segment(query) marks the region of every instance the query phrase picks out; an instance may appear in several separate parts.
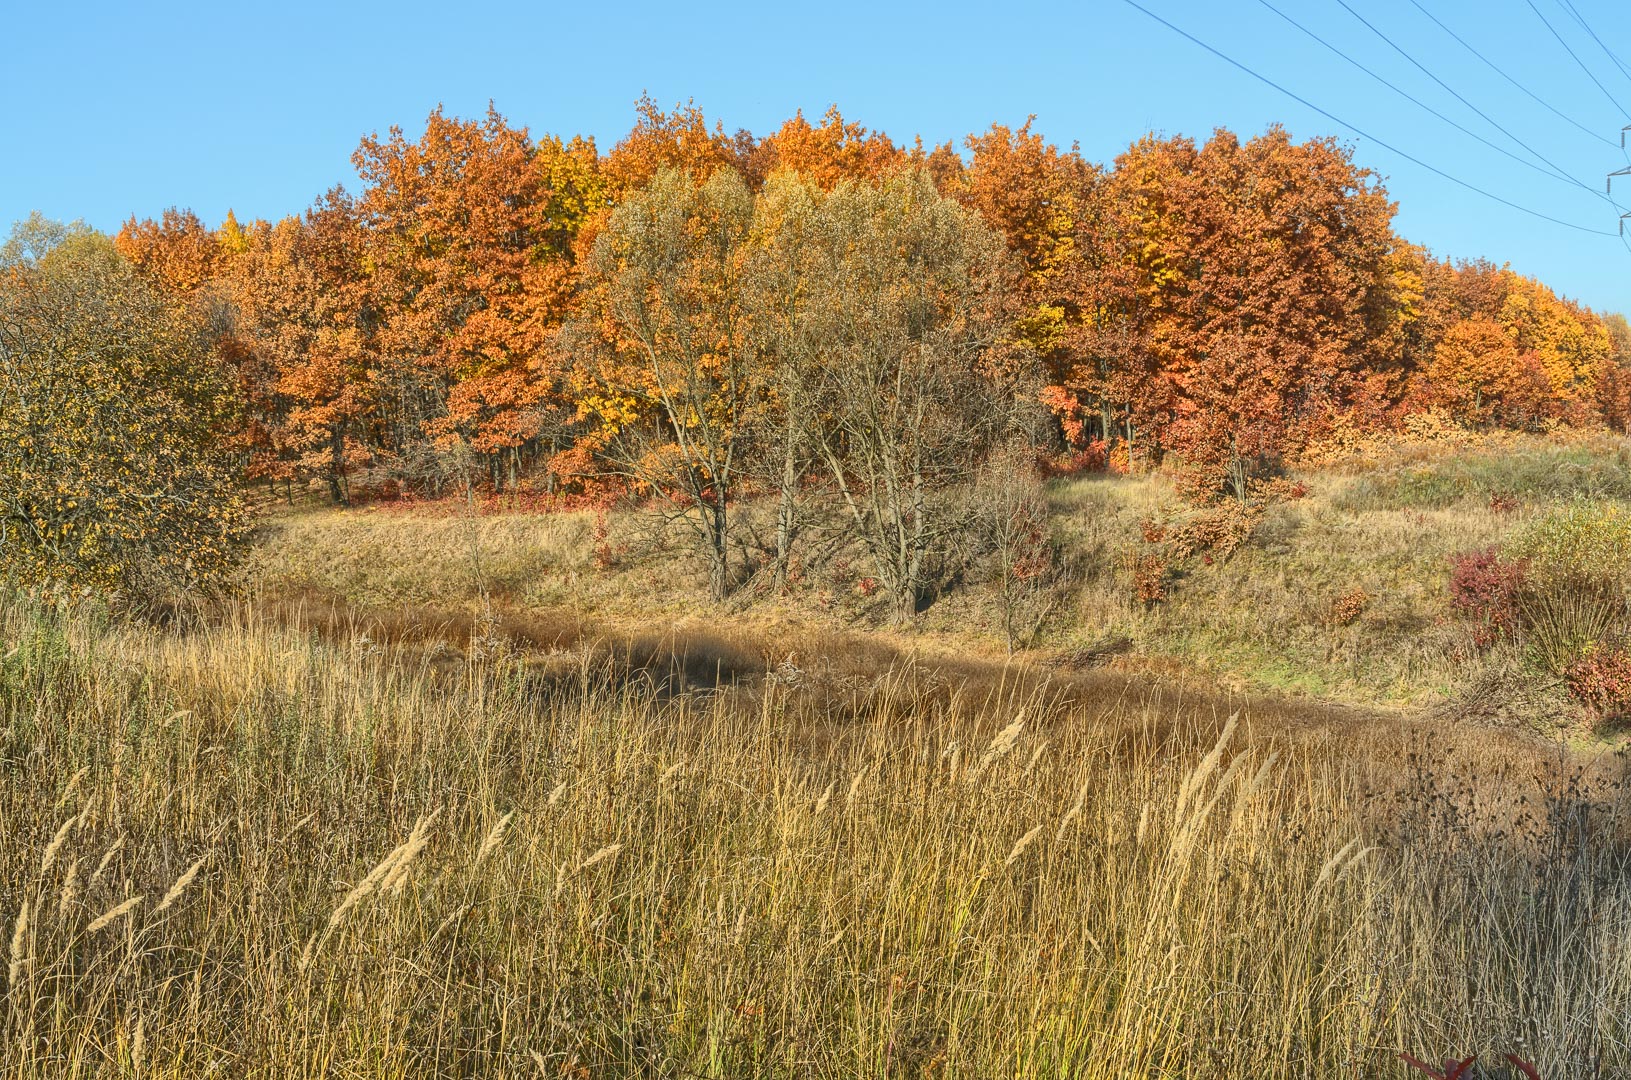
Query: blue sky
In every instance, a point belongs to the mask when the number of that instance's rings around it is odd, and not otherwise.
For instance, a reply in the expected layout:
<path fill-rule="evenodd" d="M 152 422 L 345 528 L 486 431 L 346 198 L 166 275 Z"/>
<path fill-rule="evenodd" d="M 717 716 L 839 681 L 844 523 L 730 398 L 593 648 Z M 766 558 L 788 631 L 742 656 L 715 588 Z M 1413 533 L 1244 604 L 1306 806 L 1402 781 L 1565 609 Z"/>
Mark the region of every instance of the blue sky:
<path fill-rule="evenodd" d="M 594 134 L 606 149 L 632 122 L 634 101 L 647 89 L 663 104 L 691 98 L 728 128 L 768 132 L 799 107 L 814 115 L 836 102 L 848 117 L 907 142 L 916 133 L 933 143 L 1036 113 L 1038 131 L 1104 162 L 1144 132 L 1205 136 L 1220 125 L 1248 134 L 1280 121 L 1298 138 L 1337 133 L 1354 142 L 1359 160 L 1387 177 L 1402 234 L 1443 254 L 1505 261 L 1602 310 L 1631 310 L 1631 254 L 1618 238 L 1566 229 L 1477 195 L 1253 79 L 1118 0 L 1062 4 L 651 4 L 181 4 L 41 4 L 2 0 L 0 20 L 11 40 L 0 63 L 10 103 L 0 113 L 0 224 L 35 210 L 113 230 L 129 214 L 155 215 L 168 205 L 190 206 L 213 224 L 231 207 L 242 217 L 274 217 L 302 209 L 330 185 L 355 181 L 348 158 L 361 135 L 397 124 L 415 133 L 438 101 L 457 115 L 479 114 L 491 98 L 508 118 L 540 132 Z M 1618 0 L 1268 0 L 1279 9 L 1457 123 L 1538 168 L 1526 167 L 1398 96 L 1296 30 L 1257 0 L 1139 0 L 1148 9 L 1403 153 L 1528 209 L 1614 234 L 1619 211 L 1595 196 L 1607 171 L 1628 166 L 1619 144 L 1631 82 L 1582 27 L 1589 26 L 1631 69 L 1631 5 Z M 1601 139 L 1555 116 L 1471 55 L 1418 10 L 1417 2 L 1524 86 Z M 1460 101 L 1341 6 L 1344 1 L 1469 103 Z M 1542 14 L 1604 86 L 1600 90 L 1545 27 Z M 1531 150 L 1583 186 L 1545 175 Z M 1616 195 L 1631 210 L 1631 176 Z"/>

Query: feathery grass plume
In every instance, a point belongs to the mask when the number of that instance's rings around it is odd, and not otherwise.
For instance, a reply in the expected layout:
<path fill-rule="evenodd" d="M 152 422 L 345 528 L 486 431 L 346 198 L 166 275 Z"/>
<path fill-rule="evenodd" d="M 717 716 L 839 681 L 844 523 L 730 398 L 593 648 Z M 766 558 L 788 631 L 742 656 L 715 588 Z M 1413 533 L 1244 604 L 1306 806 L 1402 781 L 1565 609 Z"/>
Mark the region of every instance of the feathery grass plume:
<path fill-rule="evenodd" d="M 293 825 L 289 827 L 279 841 L 279 843 L 287 842 L 291 837 L 318 816 L 318 811 L 314 810 Z"/>
<path fill-rule="evenodd" d="M 1027 773 L 1034 770 L 1043 755 L 1048 748 L 1049 744 L 1048 740 L 1043 740 L 1037 746 L 1027 764 Z"/>
<path fill-rule="evenodd" d="M 836 781 L 832 781 L 818 798 L 814 807 L 814 816 L 818 817 L 824 812 L 830 801 L 832 795 L 836 787 Z"/>
<path fill-rule="evenodd" d="M 346 895 L 331 913 L 325 933 L 330 933 L 338 927 L 348 913 L 370 895 L 390 873 L 407 845 L 405 843 L 393 849 L 360 880 Z"/>
<path fill-rule="evenodd" d="M 116 854 L 124 847 L 126 836 L 121 835 L 107 850 L 92 875 L 89 884 L 94 887 L 102 875 L 108 868 Z"/>
<path fill-rule="evenodd" d="M 602 862 L 613 858 L 621 851 L 624 846 L 620 841 L 603 847 L 591 855 L 576 868 L 572 873 L 578 873 Z"/>
<path fill-rule="evenodd" d="M 137 1018 L 131 1046 L 131 1061 L 133 1073 L 138 1077 L 142 1075 L 145 1066 L 146 1048 L 145 1015 Z"/>
<path fill-rule="evenodd" d="M 211 853 L 206 852 L 182 873 L 154 910 L 155 915 L 163 912 L 178 900 L 192 882 L 202 867 L 209 858 Z"/>
<path fill-rule="evenodd" d="M 98 794 L 93 792 L 83 805 L 75 819 L 75 829 L 83 828 L 86 822 L 98 803 Z"/>
<path fill-rule="evenodd" d="M 1342 847 L 1327 858 L 1318 874 L 1314 886 L 1314 890 L 1318 890 L 1331 875 L 1343 862 L 1361 843 L 1360 838 L 1356 837 L 1351 839 Z"/>
<path fill-rule="evenodd" d="M 659 787 L 665 784 L 677 773 L 684 767 L 684 761 L 679 761 L 669 766 L 659 777 L 657 783 Z"/>
<path fill-rule="evenodd" d="M 1279 751 L 1271 751 L 1267 757 L 1248 781 L 1237 786 L 1234 804 L 1231 812 L 1229 827 L 1232 830 L 1240 828 L 1253 801 L 1253 797 L 1267 781 L 1279 759 Z"/>
<path fill-rule="evenodd" d="M 65 786 L 62 794 L 55 805 L 55 809 L 59 809 L 72 799 L 79 784 L 89 772 L 89 765 L 82 767 L 70 778 Z"/>
<path fill-rule="evenodd" d="M 1187 777 L 1180 788 L 1173 816 L 1175 822 L 1183 821 L 1188 803 L 1217 767 L 1235 729 L 1239 716 L 1238 712 L 1230 715 L 1213 748 Z"/>
<path fill-rule="evenodd" d="M 1324 862 L 1314 885 L 1316 891 L 1329 880 L 1334 881 L 1342 877 L 1375 849 L 1372 847 L 1360 848 L 1361 839 L 1355 838 Z"/>
<path fill-rule="evenodd" d="M 381 892 L 398 893 L 406 883 L 413 861 L 428 843 L 429 828 L 442 810 L 438 807 L 427 815 L 423 815 L 417 820 L 408 838 L 395 854 L 393 865 L 379 885 Z"/>
<path fill-rule="evenodd" d="M 95 933 L 131 911 L 146 898 L 142 895 L 138 895 L 123 902 L 96 919 L 86 928 L 86 933 Z"/>
<path fill-rule="evenodd" d="M 1092 782 L 1090 778 L 1084 782 L 1074 804 L 1061 819 L 1056 835 L 1056 841 L 1062 840 L 1069 826 L 1081 813 L 1084 808 L 1089 788 Z"/>
<path fill-rule="evenodd" d="M 76 818 L 69 818 L 63 822 L 46 848 L 41 862 L 40 875 L 42 876 L 50 870 L 67 839 L 75 823 Z"/>
<path fill-rule="evenodd" d="M 70 865 L 60 890 L 56 911 L 59 921 L 63 918 L 68 908 L 77 898 L 79 886 L 79 867 L 82 860 L 76 858 Z"/>
<path fill-rule="evenodd" d="M 1012 722 L 996 734 L 984 752 L 975 771 L 977 775 L 981 773 L 998 759 L 1010 751 L 1017 741 L 1024 727 L 1025 715 L 1022 710 Z"/>
<path fill-rule="evenodd" d="M 1194 806 L 1186 818 L 1175 818 L 1169 849 L 1173 854 L 1186 855 L 1202 827 L 1249 760 L 1251 754 L 1244 753 L 1236 755 L 1218 779 L 1206 801 Z M 1204 778 L 1198 787 L 1205 787 Z"/>
<path fill-rule="evenodd" d="M 846 797 L 846 804 L 853 804 L 858 791 L 865 779 L 869 770 L 869 766 L 863 766 L 855 775 L 849 787 Z"/>
<path fill-rule="evenodd" d="M 14 990 L 18 984 L 27 961 L 26 942 L 29 924 L 29 902 L 24 898 L 15 921 L 9 951 L 8 990 Z"/>
<path fill-rule="evenodd" d="M 485 837 L 479 849 L 474 863 L 479 866 L 491 852 L 497 848 L 502 842 L 516 811 L 512 810 L 501 817 Z"/>
<path fill-rule="evenodd" d="M 554 807 L 567 790 L 568 785 L 566 781 L 561 781 L 551 792 L 546 801 L 547 807 Z"/>
<path fill-rule="evenodd" d="M 1039 824 L 1028 831 L 1015 843 L 1005 861 L 1005 866 L 1011 866 L 1020 858 L 1042 830 L 1043 826 Z"/>
<path fill-rule="evenodd" d="M 549 1072 L 547 1064 L 541 1054 L 535 1049 L 530 1049 L 529 1054 L 531 1059 L 541 1075 L 548 1076 Z"/>

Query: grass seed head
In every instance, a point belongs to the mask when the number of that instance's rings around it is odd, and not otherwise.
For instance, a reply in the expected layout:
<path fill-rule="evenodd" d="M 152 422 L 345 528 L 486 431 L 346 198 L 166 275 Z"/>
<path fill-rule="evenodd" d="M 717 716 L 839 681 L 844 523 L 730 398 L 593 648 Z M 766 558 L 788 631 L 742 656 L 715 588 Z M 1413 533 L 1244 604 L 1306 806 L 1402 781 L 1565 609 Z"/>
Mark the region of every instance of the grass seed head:
<path fill-rule="evenodd" d="M 93 921 L 85 930 L 88 934 L 97 932 L 127 914 L 140 904 L 146 897 L 139 895 L 126 900 Z"/>

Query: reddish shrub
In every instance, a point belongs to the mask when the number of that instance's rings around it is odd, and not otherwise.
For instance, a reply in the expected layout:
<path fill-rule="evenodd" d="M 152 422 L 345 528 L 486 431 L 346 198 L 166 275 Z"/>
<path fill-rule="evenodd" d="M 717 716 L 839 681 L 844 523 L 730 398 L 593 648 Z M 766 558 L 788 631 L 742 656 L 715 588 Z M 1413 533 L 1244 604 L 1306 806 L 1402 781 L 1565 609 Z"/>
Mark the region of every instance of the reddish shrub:
<path fill-rule="evenodd" d="M 1631 654 L 1622 645 L 1597 646 L 1565 671 L 1565 680 L 1572 696 L 1600 722 L 1616 721 L 1631 716 Z"/>
<path fill-rule="evenodd" d="M 858 591 L 863 597 L 873 597 L 879 590 L 879 584 L 874 577 L 869 576 L 858 579 L 856 586 Z"/>
<path fill-rule="evenodd" d="M 1516 626 L 1518 594 L 1524 583 L 1527 570 L 1525 562 L 1502 559 L 1494 549 L 1455 556 L 1452 560 L 1450 583 L 1451 608 L 1478 623 L 1473 638 L 1480 648 L 1487 647 L 1502 636 L 1510 634 Z"/>
<path fill-rule="evenodd" d="M 1498 492 L 1491 495 L 1489 502 L 1489 507 L 1492 512 L 1499 513 L 1510 513 L 1518 509 L 1518 501 L 1512 494 Z"/>
<path fill-rule="evenodd" d="M 1329 623 L 1336 627 L 1346 627 L 1356 622 L 1367 607 L 1371 599 L 1364 589 L 1358 586 L 1338 596 L 1332 601 L 1328 616 Z"/>
<path fill-rule="evenodd" d="M 1134 598 L 1145 607 L 1150 607 L 1165 600 L 1167 596 L 1169 567 L 1158 554 L 1134 553 L 1129 558 Z"/>
<path fill-rule="evenodd" d="M 1152 544 L 1162 543 L 1167 538 L 1167 531 L 1165 525 L 1152 519 L 1146 519 L 1140 523 L 1141 536 L 1145 543 Z"/>
<path fill-rule="evenodd" d="M 1172 533 L 1172 548 L 1177 558 L 1188 558 L 1197 554 L 1209 552 L 1218 558 L 1226 559 L 1247 540 L 1262 514 L 1262 507 L 1257 505 L 1248 506 L 1229 499 L 1210 508 L 1186 523 Z"/>
<path fill-rule="evenodd" d="M 1056 456 L 1045 456 L 1038 462 L 1039 470 L 1044 477 L 1074 476 L 1089 473 L 1100 473 L 1106 471 L 1109 457 L 1109 448 L 1104 440 L 1095 438 L 1087 442 L 1083 447 Z"/>

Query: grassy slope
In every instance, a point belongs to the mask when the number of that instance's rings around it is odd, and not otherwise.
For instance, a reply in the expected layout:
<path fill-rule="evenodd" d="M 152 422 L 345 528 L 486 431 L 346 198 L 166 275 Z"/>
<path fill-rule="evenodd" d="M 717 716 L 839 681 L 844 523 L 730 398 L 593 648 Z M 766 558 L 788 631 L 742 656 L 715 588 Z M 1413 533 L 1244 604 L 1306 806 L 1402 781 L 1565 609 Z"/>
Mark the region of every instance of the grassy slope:
<path fill-rule="evenodd" d="M 1451 555 L 1490 546 L 1551 501 L 1579 494 L 1631 497 L 1631 466 L 1619 440 L 1582 441 L 1514 440 L 1497 448 L 1430 447 L 1306 476 L 1309 497 L 1273 507 L 1237 553 L 1209 565 L 1192 559 L 1165 604 L 1148 611 L 1133 602 L 1125 562 L 1145 520 L 1181 521 L 1186 511 L 1162 477 L 1097 477 L 1055 482 L 1050 489 L 1062 573 L 1029 656 L 1065 657 L 1115 638 L 1131 639 L 1132 650 L 1111 664 L 1240 691 L 1281 693 L 1373 707 L 1421 708 L 1453 703 L 1515 662 L 1511 655 L 1476 657 L 1447 604 L 1446 586 Z M 685 535 L 633 512 L 611 515 L 611 567 L 595 565 L 592 514 L 467 518 L 386 511 L 320 512 L 284 515 L 269 526 L 251 575 L 271 595 L 329 598 L 364 606 L 494 605 L 505 611 L 561 613 L 626 630 L 717 628 L 724 620 L 798 651 L 799 636 L 814 632 L 861 631 L 903 648 L 989 657 L 1002 655 L 994 590 L 975 578 L 935 601 L 906 636 L 881 624 L 883 600 L 863 595 L 864 559 L 857 550 L 812 541 L 803 580 L 787 597 L 769 597 L 752 584 L 723 608 L 702 601 Z M 1331 617 L 1334 600 L 1357 589 L 1367 598 L 1356 620 L 1340 626 Z M 1515 509 L 1491 509 L 1494 494 L 1512 497 Z"/>

